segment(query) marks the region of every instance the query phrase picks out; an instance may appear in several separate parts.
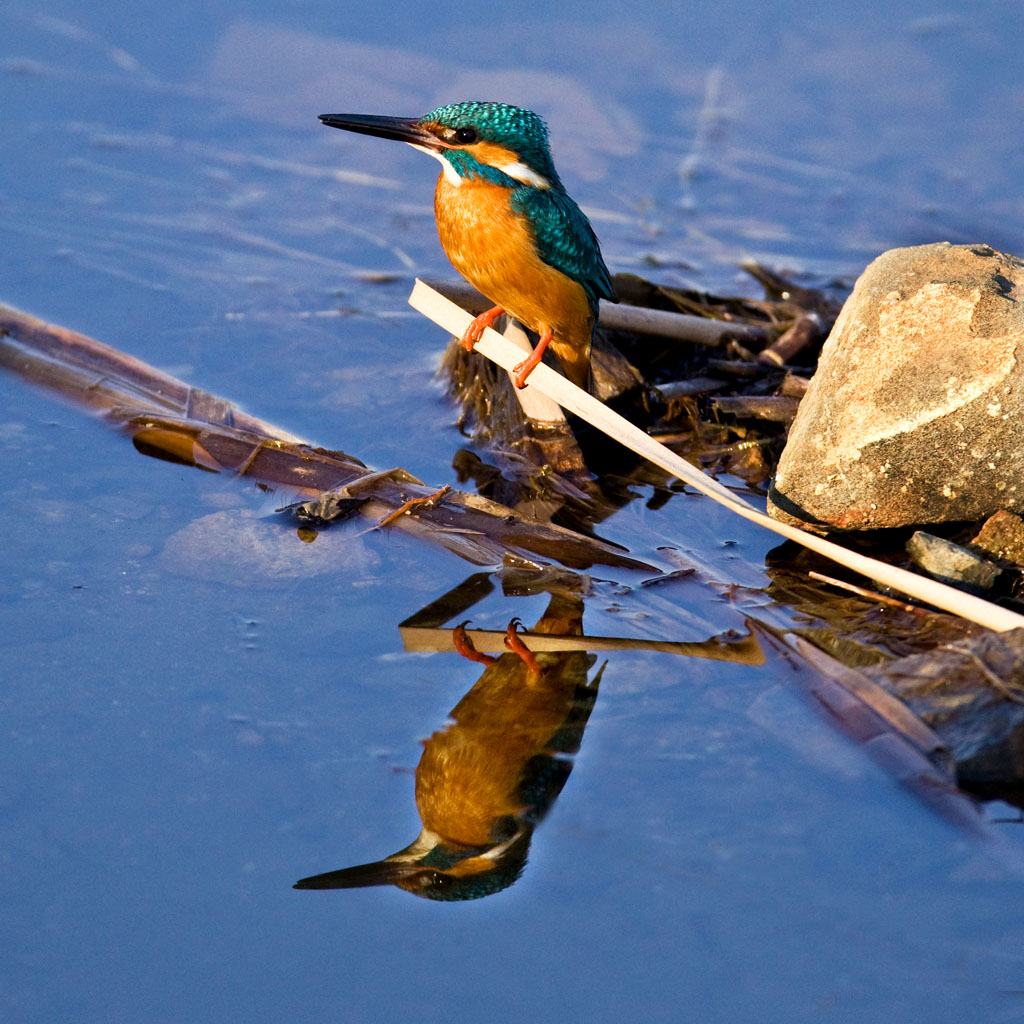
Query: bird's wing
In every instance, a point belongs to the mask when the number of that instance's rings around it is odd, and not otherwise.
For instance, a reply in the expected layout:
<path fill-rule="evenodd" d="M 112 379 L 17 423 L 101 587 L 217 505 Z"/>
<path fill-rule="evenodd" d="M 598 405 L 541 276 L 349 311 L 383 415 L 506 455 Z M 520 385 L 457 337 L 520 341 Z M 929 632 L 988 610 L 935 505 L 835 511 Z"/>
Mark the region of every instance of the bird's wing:
<path fill-rule="evenodd" d="M 615 302 L 615 294 L 608 270 L 602 258 L 597 238 L 588 220 L 571 197 L 557 188 L 547 189 L 516 189 L 512 197 L 512 206 L 527 216 L 531 222 L 539 256 L 543 261 L 581 284 L 595 312 L 600 297 Z"/>

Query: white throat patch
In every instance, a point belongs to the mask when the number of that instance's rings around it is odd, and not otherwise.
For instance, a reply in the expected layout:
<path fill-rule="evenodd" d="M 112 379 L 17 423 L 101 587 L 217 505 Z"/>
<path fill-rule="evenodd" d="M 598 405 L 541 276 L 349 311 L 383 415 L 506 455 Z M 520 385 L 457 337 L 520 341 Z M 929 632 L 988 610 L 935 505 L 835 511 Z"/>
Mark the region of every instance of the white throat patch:
<path fill-rule="evenodd" d="M 445 179 L 452 186 L 457 187 L 462 184 L 462 179 L 450 162 L 446 158 L 443 152 L 413 143 L 408 143 L 413 148 L 425 153 L 439 160 L 442 165 Z"/>

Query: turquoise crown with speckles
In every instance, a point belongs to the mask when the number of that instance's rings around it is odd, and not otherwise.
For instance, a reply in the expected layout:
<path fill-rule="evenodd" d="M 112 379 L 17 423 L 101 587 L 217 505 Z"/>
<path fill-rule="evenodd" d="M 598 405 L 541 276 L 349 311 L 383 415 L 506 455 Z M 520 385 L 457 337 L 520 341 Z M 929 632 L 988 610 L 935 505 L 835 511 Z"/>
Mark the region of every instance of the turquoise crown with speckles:
<path fill-rule="evenodd" d="M 498 102 L 469 101 L 440 106 L 422 117 L 421 123 L 433 122 L 457 130 L 461 128 L 474 128 L 481 139 L 501 145 L 514 152 L 528 166 L 546 179 L 555 187 L 562 187 L 549 150 L 547 129 L 543 120 L 533 111 Z"/>

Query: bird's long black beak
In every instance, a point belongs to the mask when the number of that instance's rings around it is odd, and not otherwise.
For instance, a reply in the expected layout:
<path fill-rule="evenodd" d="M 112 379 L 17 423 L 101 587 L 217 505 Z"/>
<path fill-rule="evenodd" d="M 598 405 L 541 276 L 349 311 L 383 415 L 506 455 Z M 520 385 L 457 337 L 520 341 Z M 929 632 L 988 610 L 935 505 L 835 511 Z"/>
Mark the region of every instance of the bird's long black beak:
<path fill-rule="evenodd" d="M 401 880 L 420 871 L 420 865 L 413 862 L 394 861 L 387 859 L 329 872 L 301 879 L 292 887 L 296 889 L 338 889 L 357 888 L 393 884 L 398 885 Z"/>
<path fill-rule="evenodd" d="M 373 115 L 343 114 L 319 114 L 319 120 L 328 126 L 363 134 L 401 141 L 417 146 L 433 149 L 445 148 L 438 138 L 420 126 L 418 119 Z"/>

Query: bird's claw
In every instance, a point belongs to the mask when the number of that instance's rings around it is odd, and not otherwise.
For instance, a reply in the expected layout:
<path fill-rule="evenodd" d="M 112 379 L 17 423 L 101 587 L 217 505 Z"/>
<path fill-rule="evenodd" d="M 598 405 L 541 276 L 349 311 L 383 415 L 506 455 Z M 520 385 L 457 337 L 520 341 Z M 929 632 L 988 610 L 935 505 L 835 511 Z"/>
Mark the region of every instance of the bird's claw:
<path fill-rule="evenodd" d="M 461 344 L 466 351 L 472 351 L 487 328 L 493 327 L 494 321 L 506 311 L 500 306 L 495 306 L 476 316 L 467 327 L 461 338 Z"/>
<path fill-rule="evenodd" d="M 488 666 L 494 664 L 497 659 L 477 651 L 465 628 L 469 620 L 465 620 L 453 629 L 453 643 L 457 652 L 466 659 Z"/>
<path fill-rule="evenodd" d="M 522 625 L 521 620 L 517 617 L 511 620 L 507 628 L 504 644 L 507 649 L 518 656 L 525 664 L 530 675 L 537 676 L 541 675 L 541 669 L 534 655 L 526 646 L 516 629 Z"/>
<path fill-rule="evenodd" d="M 526 359 L 514 366 L 512 373 L 514 383 L 517 389 L 524 389 L 527 385 L 527 379 L 541 360 L 533 354 Z"/>
<path fill-rule="evenodd" d="M 520 390 L 527 386 L 527 378 L 541 362 L 548 346 L 552 339 L 552 332 L 547 328 L 541 334 L 537 344 L 526 359 L 514 366 L 512 373 L 515 386 Z"/>

